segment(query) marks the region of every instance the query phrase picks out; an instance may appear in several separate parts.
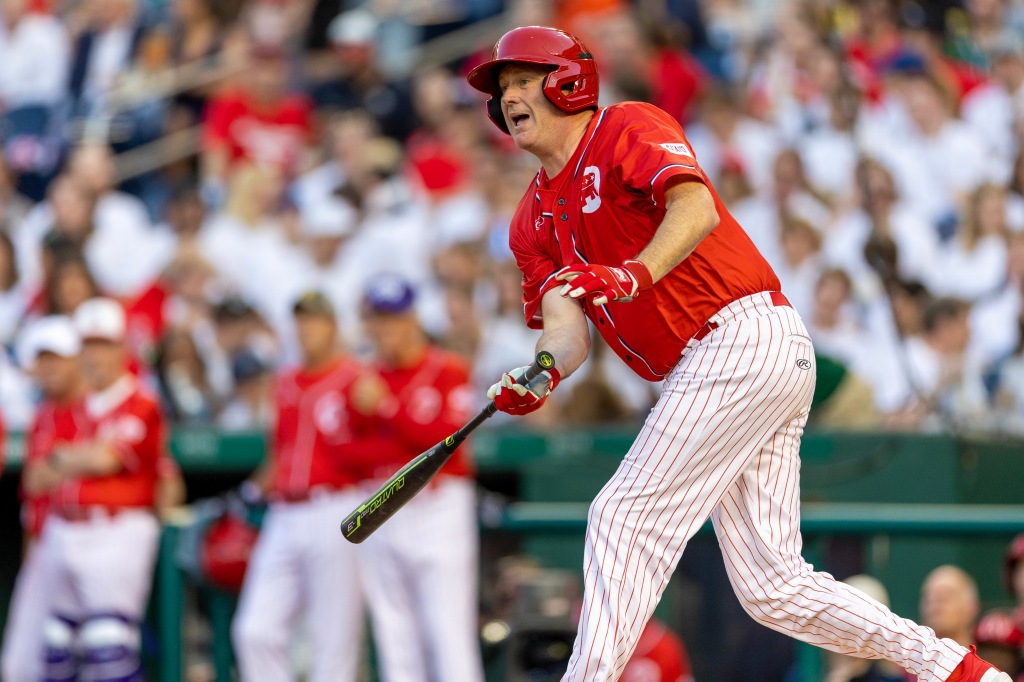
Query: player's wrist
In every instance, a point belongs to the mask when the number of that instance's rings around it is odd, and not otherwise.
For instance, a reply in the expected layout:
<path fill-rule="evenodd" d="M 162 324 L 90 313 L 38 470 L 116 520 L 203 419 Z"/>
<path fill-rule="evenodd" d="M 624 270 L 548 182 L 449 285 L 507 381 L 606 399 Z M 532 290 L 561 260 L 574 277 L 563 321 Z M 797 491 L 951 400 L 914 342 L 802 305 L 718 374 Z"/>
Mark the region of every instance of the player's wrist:
<path fill-rule="evenodd" d="M 633 277 L 637 284 L 637 288 L 633 296 L 639 295 L 642 292 L 650 289 L 653 285 L 653 276 L 646 264 L 639 260 L 633 259 L 623 261 L 621 267 L 625 270 Z"/>

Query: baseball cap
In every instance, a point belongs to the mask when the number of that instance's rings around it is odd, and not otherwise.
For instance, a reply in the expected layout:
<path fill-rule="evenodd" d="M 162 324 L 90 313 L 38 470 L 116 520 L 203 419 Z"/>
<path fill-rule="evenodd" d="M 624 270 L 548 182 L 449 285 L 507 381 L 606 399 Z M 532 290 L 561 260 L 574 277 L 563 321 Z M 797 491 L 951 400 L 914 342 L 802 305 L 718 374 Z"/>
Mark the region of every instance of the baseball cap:
<path fill-rule="evenodd" d="M 410 309 L 415 301 L 416 293 L 412 284 L 400 275 L 394 274 L 385 274 L 375 277 L 367 286 L 364 293 L 364 305 L 368 313 L 381 314 L 396 314 L 405 312 Z"/>
<path fill-rule="evenodd" d="M 242 298 L 236 295 L 229 295 L 217 303 L 212 310 L 212 316 L 215 322 L 224 322 L 243 319 L 254 314 L 254 309 Z"/>
<path fill-rule="evenodd" d="M 82 340 L 96 339 L 119 342 L 124 339 L 126 324 L 125 314 L 122 305 L 113 299 L 102 297 L 97 297 L 83 302 L 74 313 L 74 324 Z"/>
<path fill-rule="evenodd" d="M 81 349 L 81 338 L 71 318 L 63 315 L 53 315 L 40 318 L 31 324 L 24 332 L 19 348 L 19 357 L 23 366 L 28 367 L 32 366 L 40 353 L 49 352 L 66 358 L 78 355 Z"/>
<path fill-rule="evenodd" d="M 301 314 L 318 315 L 328 316 L 333 318 L 335 314 L 333 304 L 323 292 L 315 290 L 305 292 L 294 302 L 292 310 L 295 315 Z"/>

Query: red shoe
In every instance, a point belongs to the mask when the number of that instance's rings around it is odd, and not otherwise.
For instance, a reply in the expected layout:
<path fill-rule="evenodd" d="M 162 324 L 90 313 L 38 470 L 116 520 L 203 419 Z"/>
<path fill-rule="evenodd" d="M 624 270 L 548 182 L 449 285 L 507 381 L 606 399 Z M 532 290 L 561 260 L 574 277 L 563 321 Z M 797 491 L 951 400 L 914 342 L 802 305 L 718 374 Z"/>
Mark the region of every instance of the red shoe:
<path fill-rule="evenodd" d="M 1001 671 L 977 656 L 975 646 L 969 646 L 969 652 L 953 672 L 946 682 L 1013 682 L 1009 675 Z"/>

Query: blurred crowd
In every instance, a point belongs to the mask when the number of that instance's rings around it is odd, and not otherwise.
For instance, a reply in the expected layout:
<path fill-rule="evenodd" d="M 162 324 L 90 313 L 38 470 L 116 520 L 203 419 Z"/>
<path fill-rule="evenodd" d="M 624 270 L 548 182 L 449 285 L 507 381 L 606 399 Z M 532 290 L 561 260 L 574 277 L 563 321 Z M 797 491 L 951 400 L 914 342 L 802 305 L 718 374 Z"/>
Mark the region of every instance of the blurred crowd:
<path fill-rule="evenodd" d="M 0 406 L 13 429 L 26 425 L 35 397 L 17 359 L 20 333 L 37 316 L 72 313 L 80 303 L 100 293 L 123 302 L 136 370 L 159 389 L 168 414 L 178 423 L 212 423 L 228 429 L 261 428 L 268 419 L 269 376 L 298 358 L 290 306 L 303 291 L 320 288 L 333 301 L 347 345 L 359 354 L 367 345 L 361 323 L 362 290 L 375 274 L 397 272 L 417 285 L 419 318 L 433 340 L 469 360 L 480 393 L 505 369 L 529 361 L 537 337 L 521 320 L 519 274 L 507 245 L 508 219 L 537 168 L 484 117 L 482 100 L 462 79 L 506 27 L 539 23 L 567 28 L 593 47 L 601 75 L 602 105 L 631 98 L 653 102 L 681 120 L 702 168 L 780 276 L 784 291 L 807 322 L 820 357 L 816 417 L 825 426 L 1024 430 L 1024 154 L 1024 4 L 1018 0 L 634 0 L 457 0 L 395 3 L 376 0 L 2 0 L 0 18 L 0 339 Z M 643 415 L 658 393 L 598 347 L 591 359 L 536 421 L 606 422 Z"/>

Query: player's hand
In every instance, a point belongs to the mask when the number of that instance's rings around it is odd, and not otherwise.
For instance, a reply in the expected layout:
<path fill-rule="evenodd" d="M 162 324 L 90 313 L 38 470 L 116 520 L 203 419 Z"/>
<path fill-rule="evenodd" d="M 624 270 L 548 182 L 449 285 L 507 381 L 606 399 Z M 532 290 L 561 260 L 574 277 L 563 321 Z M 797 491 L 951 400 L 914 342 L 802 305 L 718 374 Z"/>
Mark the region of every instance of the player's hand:
<path fill-rule="evenodd" d="M 560 374 L 556 368 L 542 372 L 526 385 L 517 383 L 529 367 L 523 366 L 512 370 L 502 375 L 501 380 L 490 387 L 487 393 L 488 398 L 494 400 L 496 408 L 503 412 L 514 415 L 523 415 L 534 411 L 543 405 L 551 391 L 558 385 Z"/>
<path fill-rule="evenodd" d="M 556 275 L 556 280 L 568 282 L 559 292 L 563 297 L 567 296 L 576 299 L 592 296 L 592 302 L 596 305 L 604 305 L 610 301 L 625 302 L 630 301 L 653 285 L 653 277 L 645 264 L 637 260 L 625 260 L 620 267 L 579 263 L 567 266 Z"/>

